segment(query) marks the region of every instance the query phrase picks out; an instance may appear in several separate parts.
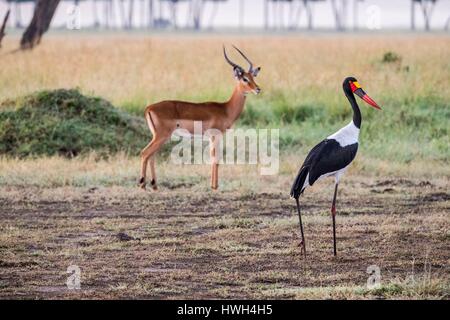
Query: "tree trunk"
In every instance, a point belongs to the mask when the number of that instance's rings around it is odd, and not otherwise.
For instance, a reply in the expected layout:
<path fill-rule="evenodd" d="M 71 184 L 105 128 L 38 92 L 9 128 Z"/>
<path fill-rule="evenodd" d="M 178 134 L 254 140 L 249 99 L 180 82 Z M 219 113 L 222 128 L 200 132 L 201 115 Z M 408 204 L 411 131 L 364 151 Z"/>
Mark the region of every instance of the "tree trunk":
<path fill-rule="evenodd" d="M 130 0 L 129 5 L 129 11 L 128 24 L 128 28 L 131 29 L 133 28 L 134 9 L 134 0 Z"/>
<path fill-rule="evenodd" d="M 27 28 L 24 33 L 21 40 L 21 50 L 32 49 L 35 45 L 39 44 L 42 36 L 49 28 L 51 22 L 56 10 L 60 0 L 37 0 L 32 20 Z"/>
<path fill-rule="evenodd" d="M 154 26 L 154 7 L 153 0 L 149 0 L 148 9 L 149 13 L 148 20 L 148 27 L 153 28 Z"/>
<path fill-rule="evenodd" d="M 193 0 L 193 25 L 195 30 L 199 30 L 201 26 L 201 22 L 202 14 L 204 7 L 204 1 L 202 0 Z"/>
<path fill-rule="evenodd" d="M 1 49 L 1 44 L 3 39 L 5 35 L 5 30 L 8 19 L 10 14 L 10 11 L 9 8 L 5 16 L 1 27 L 0 28 L 0 47 Z"/>

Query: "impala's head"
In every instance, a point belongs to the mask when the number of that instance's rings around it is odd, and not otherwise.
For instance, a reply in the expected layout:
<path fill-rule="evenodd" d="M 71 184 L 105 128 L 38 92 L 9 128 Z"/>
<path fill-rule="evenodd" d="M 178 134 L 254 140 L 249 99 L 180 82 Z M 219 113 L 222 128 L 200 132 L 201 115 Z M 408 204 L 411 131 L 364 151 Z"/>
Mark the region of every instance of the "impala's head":
<path fill-rule="evenodd" d="M 254 68 L 252 63 L 237 47 L 233 46 L 242 56 L 249 64 L 249 70 L 245 71 L 242 67 L 231 61 L 228 57 L 226 51 L 225 46 L 223 48 L 224 56 L 226 60 L 233 68 L 234 75 L 244 93 L 248 93 L 253 92 L 254 94 L 258 94 L 262 91 L 255 81 L 255 79 L 261 69 L 260 67 Z"/>

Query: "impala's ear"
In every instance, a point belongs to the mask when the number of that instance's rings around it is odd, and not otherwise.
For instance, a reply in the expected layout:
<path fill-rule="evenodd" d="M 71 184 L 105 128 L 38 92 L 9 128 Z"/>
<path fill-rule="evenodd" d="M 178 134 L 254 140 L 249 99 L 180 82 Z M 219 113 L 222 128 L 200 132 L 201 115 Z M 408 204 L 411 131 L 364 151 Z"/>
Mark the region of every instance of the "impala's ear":
<path fill-rule="evenodd" d="M 243 73 L 244 73 L 242 69 L 238 67 L 236 67 L 232 70 L 234 71 L 234 75 L 237 79 L 241 79 L 243 75 Z"/>
<path fill-rule="evenodd" d="M 253 76 L 256 77 L 257 77 L 257 76 L 261 69 L 261 67 L 256 68 L 253 72 Z"/>

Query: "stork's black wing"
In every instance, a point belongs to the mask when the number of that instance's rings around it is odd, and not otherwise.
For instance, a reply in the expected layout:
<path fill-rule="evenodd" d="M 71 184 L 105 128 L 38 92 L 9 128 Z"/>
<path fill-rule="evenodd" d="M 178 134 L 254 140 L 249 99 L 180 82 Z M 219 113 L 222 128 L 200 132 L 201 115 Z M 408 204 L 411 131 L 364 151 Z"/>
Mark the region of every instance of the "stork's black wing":
<path fill-rule="evenodd" d="M 324 140 L 318 144 L 309 152 L 307 156 L 296 177 L 292 186 L 290 196 L 297 199 L 303 191 L 303 187 L 307 176 L 317 154 L 320 154 L 326 140 Z"/>
<path fill-rule="evenodd" d="M 291 190 L 291 197 L 298 198 L 303 191 L 303 185 L 309 173 L 308 181 L 309 185 L 313 185 L 316 180 L 321 176 L 325 174 L 337 171 L 346 167 L 352 162 L 356 155 L 358 147 L 358 143 L 353 144 L 343 147 L 334 139 L 325 139 L 313 148 L 307 156 L 304 163 L 300 169 Z"/>
<path fill-rule="evenodd" d="M 354 159 L 356 155 L 358 148 L 358 143 L 356 143 L 342 147 L 336 140 L 332 139 L 322 141 L 323 145 L 319 153 L 316 154 L 312 160 L 311 167 L 309 174 L 309 184 L 311 185 L 321 176 L 325 174 L 334 172 L 344 168 L 348 166 Z"/>

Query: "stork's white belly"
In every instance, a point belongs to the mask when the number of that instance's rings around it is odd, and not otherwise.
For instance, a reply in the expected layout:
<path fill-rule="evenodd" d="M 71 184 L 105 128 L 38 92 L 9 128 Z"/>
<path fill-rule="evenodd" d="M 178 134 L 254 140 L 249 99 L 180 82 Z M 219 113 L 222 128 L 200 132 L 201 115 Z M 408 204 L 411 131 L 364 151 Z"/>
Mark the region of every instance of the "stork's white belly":
<path fill-rule="evenodd" d="M 319 177 L 315 182 L 327 177 L 334 176 L 336 184 L 337 183 L 339 183 L 340 179 L 345 172 L 348 167 L 348 166 L 345 167 L 336 171 L 327 173 L 320 176 Z M 311 186 L 309 183 L 309 173 L 308 173 L 305 180 L 302 190 L 303 190 L 307 187 Z"/>

